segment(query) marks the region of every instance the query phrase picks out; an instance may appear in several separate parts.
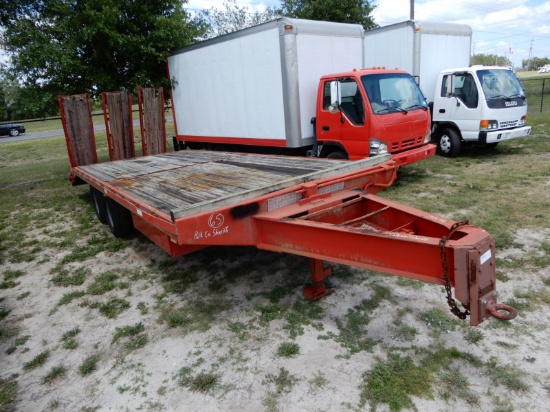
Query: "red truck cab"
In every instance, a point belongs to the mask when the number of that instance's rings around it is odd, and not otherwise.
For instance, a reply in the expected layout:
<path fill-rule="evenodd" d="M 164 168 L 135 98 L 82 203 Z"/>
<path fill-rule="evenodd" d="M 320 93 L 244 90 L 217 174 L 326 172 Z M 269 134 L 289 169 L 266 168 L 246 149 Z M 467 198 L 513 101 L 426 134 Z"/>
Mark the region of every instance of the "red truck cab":
<path fill-rule="evenodd" d="M 436 149 L 435 145 L 429 144 L 431 120 L 427 102 L 415 81 L 409 73 L 400 70 L 374 69 L 356 70 L 323 76 L 319 83 L 315 126 L 319 157 L 344 158 L 355 160 L 388 152 L 401 165 L 418 161 L 433 155 Z"/>

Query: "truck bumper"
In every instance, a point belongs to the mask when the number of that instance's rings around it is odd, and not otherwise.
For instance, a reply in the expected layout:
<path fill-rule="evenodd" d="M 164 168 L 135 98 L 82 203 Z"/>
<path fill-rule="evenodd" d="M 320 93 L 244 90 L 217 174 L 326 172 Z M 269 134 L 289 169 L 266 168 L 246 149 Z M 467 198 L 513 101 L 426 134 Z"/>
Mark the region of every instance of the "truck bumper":
<path fill-rule="evenodd" d="M 427 145 L 420 147 L 412 149 L 392 155 L 392 159 L 400 166 L 411 164 L 425 159 L 429 157 L 434 155 L 436 151 L 436 145 L 432 144 L 427 144 Z"/>
<path fill-rule="evenodd" d="M 479 132 L 479 142 L 483 144 L 498 143 L 507 140 L 526 136 L 530 134 L 531 130 L 531 126 L 525 126 L 519 128 L 508 130 L 501 131 L 483 132 Z"/>

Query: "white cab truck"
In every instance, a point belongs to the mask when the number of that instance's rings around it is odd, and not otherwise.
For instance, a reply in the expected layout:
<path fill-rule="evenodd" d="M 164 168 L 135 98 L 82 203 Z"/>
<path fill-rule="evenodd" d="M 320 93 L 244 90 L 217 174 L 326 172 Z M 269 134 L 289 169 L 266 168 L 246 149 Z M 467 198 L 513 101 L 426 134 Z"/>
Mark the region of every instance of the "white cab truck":
<path fill-rule="evenodd" d="M 458 156 L 463 145 L 477 145 L 492 148 L 500 142 L 529 135 L 532 127 L 526 125 L 527 115 L 527 101 L 522 85 L 510 68 L 493 66 L 469 66 L 472 30 L 468 25 L 407 20 L 403 22 L 365 32 L 365 67 L 376 66 L 391 68 L 399 68 L 409 72 L 416 77 L 420 87 L 428 100 L 432 115 L 432 138 L 438 145 L 438 153 L 451 157 Z"/>
<path fill-rule="evenodd" d="M 410 74 L 402 70 L 363 70 L 364 31 L 361 25 L 283 18 L 208 40 L 174 51 L 168 59 L 168 73 L 172 83 L 171 94 L 176 132 L 176 145 L 197 149 L 304 155 L 355 160 L 389 152 L 400 165 L 418 161 L 435 154 L 436 146 L 430 143 L 431 121 L 427 104 L 418 85 Z"/>

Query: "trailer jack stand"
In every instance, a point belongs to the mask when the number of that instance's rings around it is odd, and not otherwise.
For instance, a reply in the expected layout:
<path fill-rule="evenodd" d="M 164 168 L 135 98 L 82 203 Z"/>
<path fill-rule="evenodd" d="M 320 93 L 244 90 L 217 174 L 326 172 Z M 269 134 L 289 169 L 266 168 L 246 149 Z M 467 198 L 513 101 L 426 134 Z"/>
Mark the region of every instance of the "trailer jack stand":
<path fill-rule="evenodd" d="M 309 300 L 316 300 L 321 298 L 332 293 L 334 289 L 327 289 L 325 285 L 324 278 L 331 274 L 333 269 L 331 265 L 324 267 L 322 261 L 311 257 L 310 262 L 311 286 L 304 288 L 303 293 L 305 298 Z"/>

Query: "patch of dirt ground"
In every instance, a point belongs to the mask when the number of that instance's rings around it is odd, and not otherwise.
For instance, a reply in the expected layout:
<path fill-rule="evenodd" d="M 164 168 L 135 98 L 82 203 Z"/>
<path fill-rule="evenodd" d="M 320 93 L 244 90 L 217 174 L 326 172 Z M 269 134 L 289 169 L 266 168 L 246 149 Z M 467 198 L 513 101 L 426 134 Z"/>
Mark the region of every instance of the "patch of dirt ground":
<path fill-rule="evenodd" d="M 550 411 L 550 352 L 549 267 L 499 268 L 499 300 L 521 305 L 517 319 L 505 324 L 492 319 L 475 328 L 450 316 L 442 287 L 338 266 L 329 281 L 335 292 L 314 303 L 304 301 L 301 288 L 309 279 L 307 259 L 244 248 L 211 248 L 174 260 L 140 236 L 124 242 L 121 251 L 105 252 L 65 266 L 67 276 L 83 273 L 81 285 L 62 285 L 53 281 L 53 274 L 66 253 L 47 246 L 33 262 L 5 263 L 2 273 L 21 271 L 15 286 L 0 289 L 4 336 L 0 342 L 0 379 L 17 381 L 17 400 L 3 407 L 20 411 L 77 410 L 124 411 L 324 411 L 375 410 L 462 411 Z M 377 365 L 386 365 L 392 354 L 425 369 L 431 386 L 424 393 L 408 388 L 390 404 L 374 399 L 367 383 Z M 497 257 L 504 259 L 539 250 L 542 244 L 550 242 L 550 230 L 534 233 L 528 230 L 517 233 L 518 250 L 499 251 Z M 397 371 L 406 380 L 415 378 L 406 371 Z"/>

